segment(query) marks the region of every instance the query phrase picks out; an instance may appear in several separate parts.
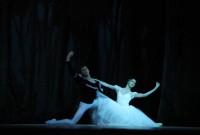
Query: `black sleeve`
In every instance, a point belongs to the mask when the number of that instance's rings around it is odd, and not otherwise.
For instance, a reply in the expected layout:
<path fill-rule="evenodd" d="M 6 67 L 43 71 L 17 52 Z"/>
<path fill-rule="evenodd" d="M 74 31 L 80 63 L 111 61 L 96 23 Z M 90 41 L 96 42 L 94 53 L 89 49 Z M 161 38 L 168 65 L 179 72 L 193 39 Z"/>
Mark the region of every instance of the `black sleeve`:
<path fill-rule="evenodd" d="M 80 84 L 85 85 L 86 84 L 86 80 L 81 77 L 77 72 L 75 72 L 74 68 L 73 68 L 70 60 L 69 62 L 67 62 L 70 73 L 76 81 L 77 82 Z"/>
<path fill-rule="evenodd" d="M 77 76 L 77 74 L 72 66 L 71 61 L 67 62 L 67 63 L 70 73 L 73 77 Z"/>

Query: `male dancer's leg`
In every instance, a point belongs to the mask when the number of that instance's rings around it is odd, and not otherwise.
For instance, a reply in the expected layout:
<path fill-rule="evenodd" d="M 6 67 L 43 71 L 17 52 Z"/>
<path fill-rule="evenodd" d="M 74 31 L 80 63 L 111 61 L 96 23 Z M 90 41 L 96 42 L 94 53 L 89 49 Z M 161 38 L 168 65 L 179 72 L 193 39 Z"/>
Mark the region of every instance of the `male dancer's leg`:
<path fill-rule="evenodd" d="M 92 104 L 88 104 L 81 102 L 79 103 L 79 107 L 72 119 L 64 119 L 58 120 L 54 119 L 46 121 L 46 124 L 76 124 L 81 118 L 86 111 L 92 107 Z"/>

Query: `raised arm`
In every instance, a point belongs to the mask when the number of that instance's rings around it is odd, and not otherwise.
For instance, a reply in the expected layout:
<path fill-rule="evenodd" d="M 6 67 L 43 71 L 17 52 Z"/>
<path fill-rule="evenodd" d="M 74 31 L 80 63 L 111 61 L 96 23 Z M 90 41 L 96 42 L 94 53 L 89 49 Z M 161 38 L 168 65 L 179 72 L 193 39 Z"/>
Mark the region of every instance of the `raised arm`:
<path fill-rule="evenodd" d="M 160 85 L 160 83 L 158 82 L 156 82 L 156 86 L 151 90 L 145 93 L 140 93 L 134 92 L 134 96 L 138 98 L 146 97 L 150 95 L 157 90 L 157 89 Z"/>
<path fill-rule="evenodd" d="M 72 78 L 76 80 L 76 82 L 78 82 L 79 84 L 86 85 L 87 81 L 85 79 L 84 80 L 82 76 L 75 71 L 72 65 L 71 60 L 71 59 L 74 54 L 74 52 L 72 51 L 70 51 L 67 56 L 65 62 L 66 60 L 66 64 L 67 63 L 70 74 L 74 77 Z"/>
<path fill-rule="evenodd" d="M 77 75 L 77 74 L 72 66 L 71 62 L 71 58 L 74 54 L 74 52 L 72 51 L 70 51 L 67 56 L 65 61 L 67 62 L 69 70 L 73 77 L 76 77 Z"/>

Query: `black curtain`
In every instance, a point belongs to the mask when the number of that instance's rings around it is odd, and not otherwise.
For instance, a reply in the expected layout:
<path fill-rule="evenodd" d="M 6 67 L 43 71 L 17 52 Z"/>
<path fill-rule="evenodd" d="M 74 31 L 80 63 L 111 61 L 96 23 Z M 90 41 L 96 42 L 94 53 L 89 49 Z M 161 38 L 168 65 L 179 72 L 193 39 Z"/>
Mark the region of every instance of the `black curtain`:
<path fill-rule="evenodd" d="M 199 9 L 198 4 L 194 2 L 182 1 L 167 1 L 165 5 L 166 12 L 165 13 L 165 54 L 163 62 L 163 76 L 162 83 L 163 81 L 161 96 L 161 101 L 158 116 L 159 120 L 170 125 L 196 126 L 200 126 L 200 119 L 198 118 L 200 107 L 200 102 L 199 79 L 200 71 L 199 73 L 200 65 L 200 60 L 199 53 L 200 49 L 199 44 L 200 44 L 199 35 L 200 26 L 199 25 Z"/>
<path fill-rule="evenodd" d="M 199 76 L 199 63 L 198 48 L 199 40 L 198 35 L 199 31 L 198 8 L 196 3 L 192 3 L 172 1 L 163 1 L 155 2 L 142 0 L 138 1 L 128 0 L 43 0 L 8 0 L 0 2 L 1 7 L 0 16 L 1 20 L 0 25 L 0 108 L 0 123 L 44 123 L 45 120 L 53 118 L 59 119 L 72 117 L 76 110 L 79 102 L 79 89 L 69 73 L 68 69 L 65 62 L 66 54 L 71 50 L 75 51 L 73 62 L 76 70 L 79 71 L 81 65 L 85 64 L 89 67 L 92 77 L 97 78 L 106 82 L 119 85 L 123 87 L 129 78 L 135 78 L 137 82 L 135 90 L 139 92 L 146 92 L 154 87 L 157 80 L 161 83 L 161 87 L 153 94 L 147 98 L 137 99 L 133 99 L 130 104 L 134 105 L 143 111 L 151 118 L 156 121 L 162 122 L 166 125 L 176 125 L 199 126 L 199 118 L 195 118 L 199 112 L 199 91 L 198 79 L 193 79 Z M 104 93 L 115 99 L 116 93 L 106 89 Z M 89 116 L 85 116 L 80 123 L 90 123 Z"/>

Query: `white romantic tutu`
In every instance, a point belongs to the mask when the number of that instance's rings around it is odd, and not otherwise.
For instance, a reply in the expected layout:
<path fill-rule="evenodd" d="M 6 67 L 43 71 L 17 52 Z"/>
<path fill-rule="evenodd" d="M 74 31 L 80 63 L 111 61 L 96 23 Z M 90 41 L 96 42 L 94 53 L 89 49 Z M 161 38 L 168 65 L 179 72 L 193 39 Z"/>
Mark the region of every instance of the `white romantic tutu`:
<path fill-rule="evenodd" d="M 156 123 L 152 120 L 145 114 L 142 111 L 135 107 L 131 105 L 122 105 L 118 103 L 110 98 L 103 94 L 98 92 L 97 95 L 98 95 L 96 100 L 97 108 L 93 110 L 92 116 L 92 120 L 94 124 L 101 125 L 107 125 L 126 126 L 145 126 L 156 127 L 161 126 L 160 123 Z M 130 100 L 128 97 L 124 97 L 123 101 L 124 100 L 127 100 L 128 104 Z M 128 95 L 124 95 L 122 96 L 126 96 Z"/>

